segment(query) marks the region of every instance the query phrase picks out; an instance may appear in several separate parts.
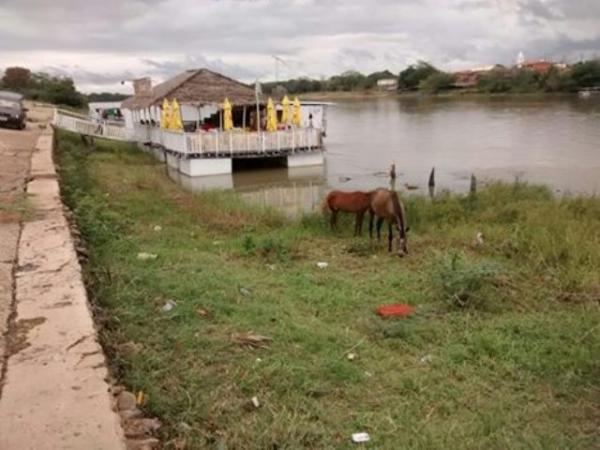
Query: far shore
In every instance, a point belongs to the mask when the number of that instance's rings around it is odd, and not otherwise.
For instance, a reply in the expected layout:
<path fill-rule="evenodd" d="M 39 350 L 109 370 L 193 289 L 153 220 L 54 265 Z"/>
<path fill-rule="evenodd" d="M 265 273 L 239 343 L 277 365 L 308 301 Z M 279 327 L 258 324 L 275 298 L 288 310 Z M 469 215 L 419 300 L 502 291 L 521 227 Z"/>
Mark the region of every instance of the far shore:
<path fill-rule="evenodd" d="M 419 91 L 374 91 L 370 90 L 354 91 L 333 91 L 309 92 L 297 95 L 303 100 L 310 101 L 329 101 L 352 100 L 361 100 L 387 98 L 491 98 L 515 98 L 550 97 L 554 98 L 563 97 L 572 97 L 578 95 L 575 93 L 554 93 L 542 92 L 520 93 L 484 93 L 466 89 L 462 90 L 453 90 L 430 94 Z"/>

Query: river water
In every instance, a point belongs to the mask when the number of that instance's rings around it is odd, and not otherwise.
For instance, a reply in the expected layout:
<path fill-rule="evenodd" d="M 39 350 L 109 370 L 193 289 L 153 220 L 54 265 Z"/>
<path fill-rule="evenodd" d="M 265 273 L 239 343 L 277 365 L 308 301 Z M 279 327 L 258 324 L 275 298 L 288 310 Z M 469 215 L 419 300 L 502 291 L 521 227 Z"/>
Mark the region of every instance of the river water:
<path fill-rule="evenodd" d="M 511 181 L 516 179 L 547 184 L 557 192 L 600 193 L 600 98 L 583 99 L 573 96 L 520 96 L 491 98 L 387 98 L 338 101 L 328 109 L 325 166 L 299 169 L 272 169 L 235 172 L 224 188 L 231 185 L 249 201 L 274 206 L 291 216 L 314 208 L 328 189 L 366 189 L 388 185 L 387 173 L 391 162 L 395 163 L 398 176 L 397 187 L 416 192 L 426 192 L 428 176 L 432 166 L 436 171 L 436 188 L 462 192 L 468 190 L 471 173 L 482 181 L 496 179 Z M 206 188 L 206 182 L 178 177 L 183 186 L 193 190 Z M 218 179 L 214 185 L 220 188 Z"/>

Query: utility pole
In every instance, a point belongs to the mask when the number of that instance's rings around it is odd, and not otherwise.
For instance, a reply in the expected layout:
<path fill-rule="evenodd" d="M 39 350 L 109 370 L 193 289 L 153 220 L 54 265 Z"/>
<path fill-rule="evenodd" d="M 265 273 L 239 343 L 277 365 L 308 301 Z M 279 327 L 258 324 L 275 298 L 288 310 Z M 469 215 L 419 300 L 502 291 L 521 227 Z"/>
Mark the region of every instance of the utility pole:
<path fill-rule="evenodd" d="M 281 58 L 276 55 L 272 55 L 272 57 L 275 61 L 275 82 L 278 82 L 279 80 L 279 64 L 280 62 L 284 64 L 285 64 L 285 61 Z"/>

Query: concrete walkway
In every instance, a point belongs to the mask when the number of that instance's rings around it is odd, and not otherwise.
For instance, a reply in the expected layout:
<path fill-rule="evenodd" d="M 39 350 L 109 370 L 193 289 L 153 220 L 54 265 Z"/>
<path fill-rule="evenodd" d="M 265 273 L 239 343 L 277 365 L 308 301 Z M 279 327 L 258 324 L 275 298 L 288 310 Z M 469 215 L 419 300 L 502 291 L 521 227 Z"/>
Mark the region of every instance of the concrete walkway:
<path fill-rule="evenodd" d="M 1 247 L 0 264 L 10 266 L 15 276 L 7 285 L 5 268 L 0 283 L 0 328 L 6 323 L 6 311 L 15 314 L 6 339 L 3 343 L 5 371 L 0 386 L 0 449 L 124 449 L 125 445 L 119 417 L 112 409 L 104 356 L 97 338 L 68 224 L 63 213 L 52 155 L 52 129 L 46 129 L 23 134 L 20 158 L 32 154 L 30 170 L 18 170 L 21 181 L 16 190 L 30 176 L 26 186 L 30 207 L 23 223 L 17 248 L 17 261 L 14 267 L 14 246 Z M 0 143 L 10 151 L 19 138 L 4 139 L 8 131 L 0 130 Z M 27 147 L 30 134 L 38 138 L 34 151 Z M 14 242 L 14 231 L 10 231 L 10 242 Z M 0 172 L 6 169 L 2 163 Z"/>

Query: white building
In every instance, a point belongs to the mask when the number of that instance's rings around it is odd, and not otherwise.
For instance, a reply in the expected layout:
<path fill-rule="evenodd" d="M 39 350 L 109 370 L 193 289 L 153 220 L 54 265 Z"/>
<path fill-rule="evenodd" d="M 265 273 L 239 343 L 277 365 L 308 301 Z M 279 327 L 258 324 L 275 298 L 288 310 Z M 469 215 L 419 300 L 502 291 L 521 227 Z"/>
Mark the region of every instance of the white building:
<path fill-rule="evenodd" d="M 377 81 L 377 86 L 378 90 L 387 91 L 393 91 L 397 90 L 398 86 L 398 80 L 395 78 L 384 78 L 386 79 L 381 79 Z"/>

